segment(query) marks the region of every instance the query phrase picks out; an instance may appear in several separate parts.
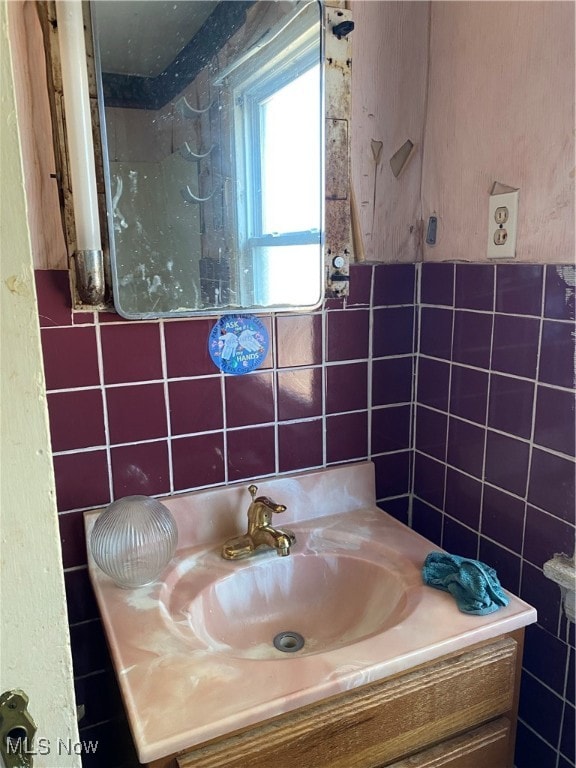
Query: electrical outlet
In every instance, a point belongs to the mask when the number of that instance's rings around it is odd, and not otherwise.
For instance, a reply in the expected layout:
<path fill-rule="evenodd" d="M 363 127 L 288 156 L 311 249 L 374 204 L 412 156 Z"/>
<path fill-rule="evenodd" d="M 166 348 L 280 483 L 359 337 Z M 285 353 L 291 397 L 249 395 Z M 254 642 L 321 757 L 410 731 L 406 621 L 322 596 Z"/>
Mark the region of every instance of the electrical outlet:
<path fill-rule="evenodd" d="M 488 209 L 488 237 L 487 252 L 488 258 L 503 258 L 510 259 L 515 257 L 518 213 L 518 189 L 509 192 L 490 195 Z"/>

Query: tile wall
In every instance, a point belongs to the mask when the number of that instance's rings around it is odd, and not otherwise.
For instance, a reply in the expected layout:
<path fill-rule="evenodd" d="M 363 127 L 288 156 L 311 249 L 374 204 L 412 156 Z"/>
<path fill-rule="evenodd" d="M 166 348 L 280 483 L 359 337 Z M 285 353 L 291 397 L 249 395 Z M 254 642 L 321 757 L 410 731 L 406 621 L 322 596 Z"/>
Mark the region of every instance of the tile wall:
<path fill-rule="evenodd" d="M 329 301 L 320 312 L 262 316 L 271 336 L 271 352 L 261 369 L 241 377 L 222 376 L 209 359 L 207 341 L 214 319 L 124 322 L 115 315 L 71 314 L 66 272 L 37 272 L 37 282 L 57 492 L 78 700 L 85 708 L 81 734 L 114 748 L 112 754 L 99 753 L 86 768 L 119 767 L 117 744 L 127 734 L 87 574 L 81 511 L 131 493 L 158 495 L 366 458 L 375 461 L 379 504 L 448 550 L 494 564 L 504 584 L 537 607 L 540 621 L 527 631 L 517 756 L 518 768 L 574 768 L 574 627 L 562 617 L 559 588 L 542 576 L 542 564 L 557 551 L 574 551 L 574 266 L 426 263 L 422 265 L 358 265 L 352 268 L 351 295 L 346 303 Z M 416 316 L 414 299 L 416 276 L 420 282 Z"/>
<path fill-rule="evenodd" d="M 409 506 L 414 355 L 415 265 L 353 266 L 350 296 L 346 301 L 328 301 L 323 309 L 309 314 L 261 315 L 270 333 L 271 351 L 260 370 L 241 376 L 225 376 L 214 366 L 208 352 L 208 338 L 214 318 L 127 322 L 113 314 L 71 313 L 66 271 L 37 271 L 36 276 L 55 475 L 78 704 L 86 710 L 80 724 L 82 738 L 100 739 L 99 753 L 85 758 L 85 768 L 113 768 L 132 765 L 129 738 L 123 764 L 116 746 L 126 734 L 107 650 L 86 570 L 83 512 L 129 494 L 161 495 L 368 458 L 375 460 L 379 479 L 377 492 L 381 504 L 407 522 Z"/>
<path fill-rule="evenodd" d="M 420 267 L 419 335 L 415 413 L 413 527 L 449 551 L 483 560 L 495 566 L 504 585 L 538 608 L 539 622 L 527 629 L 516 760 L 518 768 L 574 768 L 574 625 L 566 622 L 560 607 L 560 589 L 543 576 L 542 564 L 558 551 L 573 555 L 575 534 L 575 427 L 574 266 L 425 263 Z"/>

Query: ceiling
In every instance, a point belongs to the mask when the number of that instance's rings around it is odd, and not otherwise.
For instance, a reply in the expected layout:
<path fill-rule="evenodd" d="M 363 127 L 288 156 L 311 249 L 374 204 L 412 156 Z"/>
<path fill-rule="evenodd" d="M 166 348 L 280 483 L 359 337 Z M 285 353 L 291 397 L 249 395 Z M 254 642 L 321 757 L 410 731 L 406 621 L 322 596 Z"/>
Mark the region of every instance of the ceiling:
<path fill-rule="evenodd" d="M 171 62 L 196 33 L 218 4 L 218 0 L 98 0 L 92 4 L 92 10 L 97 26 L 99 39 L 107 43 L 100 48 L 102 72 L 153 77 L 161 73 Z"/>

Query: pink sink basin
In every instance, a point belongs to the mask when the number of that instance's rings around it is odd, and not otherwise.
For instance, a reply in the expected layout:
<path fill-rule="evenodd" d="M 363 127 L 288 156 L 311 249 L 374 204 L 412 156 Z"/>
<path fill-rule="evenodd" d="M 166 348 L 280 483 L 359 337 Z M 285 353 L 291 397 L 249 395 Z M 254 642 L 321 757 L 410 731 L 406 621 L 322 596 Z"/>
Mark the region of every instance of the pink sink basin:
<path fill-rule="evenodd" d="M 162 597 L 168 623 L 172 620 L 180 636 L 203 641 L 212 651 L 237 658 L 286 659 L 334 650 L 381 633 L 400 622 L 409 610 L 406 581 L 392 561 L 375 562 L 341 553 L 295 553 L 287 557 L 278 557 L 270 552 L 251 560 L 233 564 L 232 573 L 229 565 L 213 563 L 218 569 L 213 580 L 206 583 L 206 571 L 196 562 L 189 562 L 190 569 L 183 563 L 175 569 L 180 572 L 174 581 L 168 575 Z"/>
<path fill-rule="evenodd" d="M 452 595 L 423 585 L 421 567 L 428 553 L 438 547 L 377 507 L 373 464 L 363 462 L 262 481 L 262 492 L 288 506 L 282 522 L 296 533 L 296 543 L 288 557 L 279 557 L 272 551 L 263 551 L 246 560 L 230 561 L 221 558 L 222 543 L 246 529 L 246 487 L 232 485 L 163 499 L 175 517 L 179 531 L 179 547 L 174 558 L 158 582 L 133 590 L 120 589 L 97 567 L 88 551 L 91 576 L 140 763 L 146 764 L 360 686 L 376 682 L 534 622 L 537 612 L 512 594 L 509 605 L 487 616 L 472 616 L 459 611 Z M 99 512 L 86 513 L 87 540 Z M 293 650 L 297 632 L 305 639 L 301 650 Z M 279 633 L 284 639 L 279 651 L 272 642 Z"/>

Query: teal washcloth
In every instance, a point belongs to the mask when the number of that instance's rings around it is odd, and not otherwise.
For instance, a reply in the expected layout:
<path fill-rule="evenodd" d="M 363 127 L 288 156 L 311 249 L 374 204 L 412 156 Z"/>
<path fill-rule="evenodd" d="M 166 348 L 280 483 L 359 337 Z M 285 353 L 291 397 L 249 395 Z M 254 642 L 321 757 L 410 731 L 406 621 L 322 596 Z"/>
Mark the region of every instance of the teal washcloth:
<path fill-rule="evenodd" d="M 438 589 L 450 592 L 456 601 L 461 612 L 478 615 L 485 615 L 495 611 L 502 606 L 508 605 L 509 600 L 501 586 L 495 570 L 482 562 L 440 552 L 431 552 L 426 557 L 422 571 L 424 583 Z"/>

